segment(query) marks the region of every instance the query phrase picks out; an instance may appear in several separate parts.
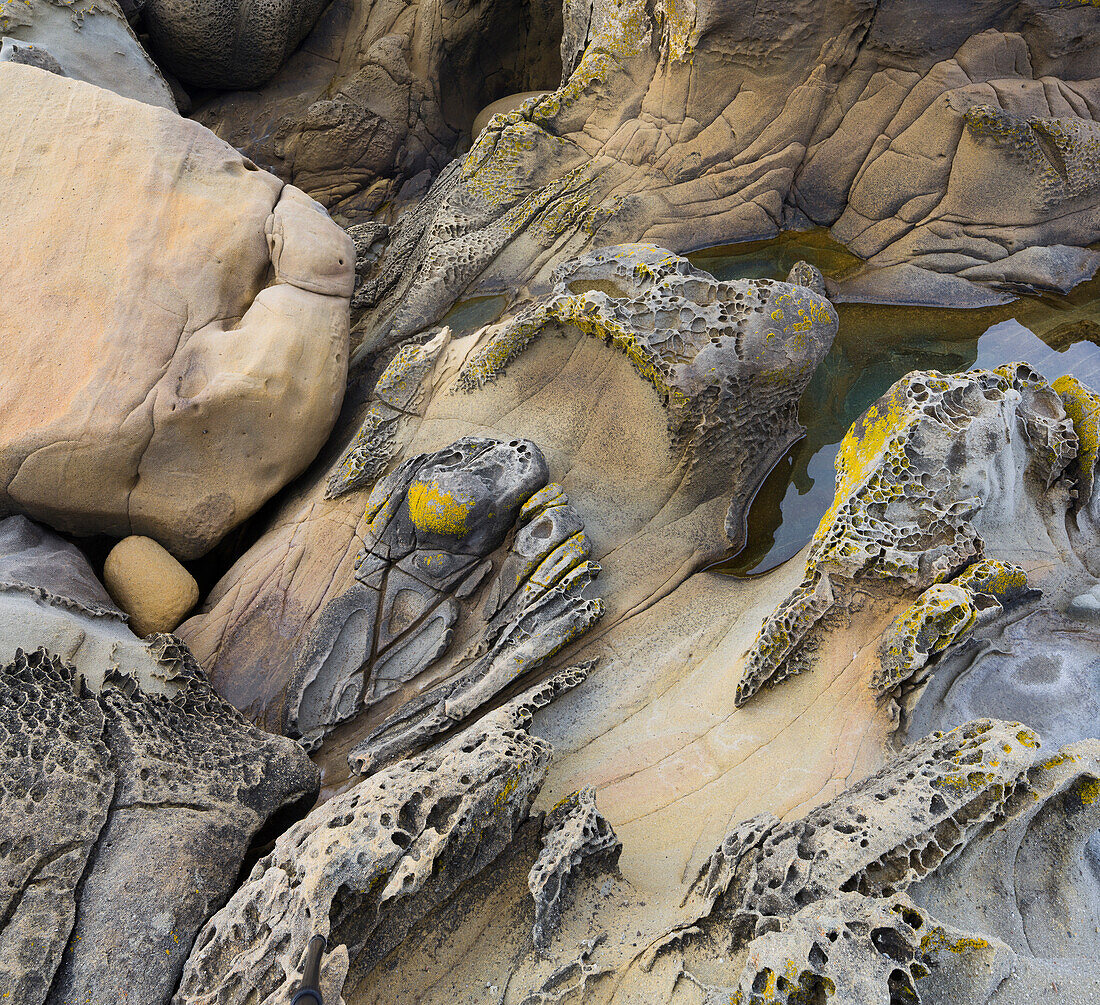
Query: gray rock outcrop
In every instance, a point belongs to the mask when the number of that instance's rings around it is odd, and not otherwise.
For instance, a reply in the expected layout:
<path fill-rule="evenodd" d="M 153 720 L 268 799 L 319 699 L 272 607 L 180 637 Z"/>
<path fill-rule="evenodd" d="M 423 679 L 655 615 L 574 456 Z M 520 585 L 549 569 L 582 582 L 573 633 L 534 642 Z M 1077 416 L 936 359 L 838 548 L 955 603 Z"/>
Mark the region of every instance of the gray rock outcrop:
<path fill-rule="evenodd" d="M 85 691 L 71 666 L 42 648 L 28 656 L 21 651 L 0 672 L 0 724 L 4 737 L 4 811 L 0 818 L 0 872 L 7 902 L 0 931 L 0 993 L 30 1005 L 53 1005 L 76 1000 L 106 1001 L 124 987 L 129 1001 L 160 1005 L 174 992 L 196 931 L 232 892 L 240 865 L 253 839 L 279 812 L 313 800 L 318 772 L 290 741 L 268 735 L 244 722 L 195 672 L 174 696 L 145 693 L 131 677 L 111 673 L 96 693 Z M 177 643 L 178 659 L 191 659 Z"/>
<path fill-rule="evenodd" d="M 526 697 L 521 695 L 430 752 L 395 763 L 327 802 L 279 837 L 272 852 L 258 863 L 248 879 L 200 934 L 184 974 L 176 1005 L 232 1005 L 255 1002 L 271 1005 L 286 1000 L 300 977 L 300 955 L 311 934 L 319 930 L 337 950 L 327 959 L 325 979 L 334 1002 L 345 982 L 359 982 L 405 936 L 414 923 L 499 856 L 528 817 L 552 751 L 548 744 L 527 732 L 531 712 Z"/>
<path fill-rule="evenodd" d="M 158 60 L 185 83 L 204 88 L 243 89 L 262 84 L 274 75 L 313 27 L 326 5 L 325 0 L 277 0 L 273 3 L 256 0 L 143 0 L 141 11 L 152 49 Z"/>
<path fill-rule="evenodd" d="M 170 87 L 135 35 L 116 0 L 6 0 L 0 3 L 0 61 L 25 64 L 102 87 L 127 97 L 176 112 L 177 106 Z"/>

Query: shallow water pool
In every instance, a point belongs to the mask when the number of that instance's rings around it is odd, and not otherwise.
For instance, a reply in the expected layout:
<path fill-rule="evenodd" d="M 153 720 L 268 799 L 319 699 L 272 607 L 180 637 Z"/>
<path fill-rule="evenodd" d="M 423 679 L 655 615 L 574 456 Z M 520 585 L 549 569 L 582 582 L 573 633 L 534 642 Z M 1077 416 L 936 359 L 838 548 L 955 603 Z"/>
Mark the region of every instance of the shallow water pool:
<path fill-rule="evenodd" d="M 765 480 L 749 511 L 747 546 L 712 568 L 738 577 L 767 572 L 797 554 L 809 541 L 833 499 L 835 474 L 833 461 L 841 439 L 855 419 L 898 379 L 914 369 L 936 369 L 947 372 L 994 367 L 1011 361 L 1024 361 L 1049 380 L 1070 372 L 1088 386 L 1100 387 L 1100 276 L 1064 296 L 1047 294 L 1022 298 L 1007 305 L 973 310 L 838 303 L 840 326 L 834 345 L 810 382 L 800 405 L 800 419 L 807 432 L 805 438 L 793 446 Z M 784 279 L 795 262 L 803 258 L 818 267 L 826 277 L 839 279 L 862 263 L 821 231 L 785 234 L 773 240 L 703 250 L 686 256 L 698 267 L 720 279 L 749 278 Z"/>

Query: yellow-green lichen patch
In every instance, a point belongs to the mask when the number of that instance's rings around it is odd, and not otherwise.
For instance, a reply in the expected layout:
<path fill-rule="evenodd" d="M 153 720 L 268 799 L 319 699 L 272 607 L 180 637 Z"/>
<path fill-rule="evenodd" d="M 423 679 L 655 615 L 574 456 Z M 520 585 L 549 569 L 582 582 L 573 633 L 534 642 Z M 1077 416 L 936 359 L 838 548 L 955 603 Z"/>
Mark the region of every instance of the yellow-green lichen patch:
<path fill-rule="evenodd" d="M 880 665 L 872 677 L 871 686 L 875 695 L 882 696 L 910 678 L 916 671 L 925 666 L 932 655 L 939 653 L 968 633 L 976 623 L 977 611 L 967 591 L 954 584 L 935 584 L 923 593 L 913 605 L 895 620 L 885 634 L 879 651 Z"/>
<path fill-rule="evenodd" d="M 1076 789 L 1077 796 L 1082 804 L 1086 806 L 1093 805 L 1100 796 L 1100 779 L 1092 778 L 1086 778 L 1081 780 Z"/>
<path fill-rule="evenodd" d="M 1080 505 L 1087 504 L 1091 498 L 1095 481 L 1095 471 L 1100 445 L 1100 397 L 1071 376 L 1062 376 L 1051 385 L 1061 398 L 1067 415 L 1071 420 L 1079 442 L 1077 459 Z"/>
<path fill-rule="evenodd" d="M 677 404 L 686 404 L 686 395 L 669 383 L 669 371 L 656 350 L 606 308 L 608 301 L 606 295 L 590 291 L 580 295 L 560 295 L 518 317 L 469 360 L 455 385 L 458 389 L 471 391 L 497 378 L 549 324 L 556 324 L 571 327 L 614 346 L 626 355 L 640 375 L 666 399 Z"/>
<path fill-rule="evenodd" d="M 985 594 L 1003 601 L 1011 601 L 1022 595 L 1028 588 L 1028 581 L 1026 571 L 1014 564 L 993 559 L 985 559 L 969 567 L 952 581 L 956 585 L 966 590 L 971 594 Z"/>
<path fill-rule="evenodd" d="M 700 38 L 700 32 L 697 25 L 697 9 L 694 0 L 662 0 L 656 7 L 656 14 L 663 27 L 663 45 L 672 61 L 689 61 Z"/>
<path fill-rule="evenodd" d="M 920 945 L 921 954 L 925 956 L 934 953 L 948 952 L 958 955 L 988 949 L 990 945 L 988 941 L 980 937 L 972 936 L 951 937 L 941 926 L 934 926 L 922 939 Z"/>
<path fill-rule="evenodd" d="M 415 481 L 409 488 L 407 494 L 410 519 L 417 529 L 423 532 L 462 538 L 468 531 L 467 520 L 475 500 L 471 498 L 460 498 L 430 482 Z"/>

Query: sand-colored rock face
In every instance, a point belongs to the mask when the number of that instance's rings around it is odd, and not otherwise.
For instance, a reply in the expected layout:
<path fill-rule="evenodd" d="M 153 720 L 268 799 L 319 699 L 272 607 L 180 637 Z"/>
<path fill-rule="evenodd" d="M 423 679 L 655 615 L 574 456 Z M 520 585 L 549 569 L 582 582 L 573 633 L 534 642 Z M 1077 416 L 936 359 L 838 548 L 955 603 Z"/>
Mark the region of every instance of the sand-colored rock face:
<path fill-rule="evenodd" d="M 264 166 L 302 188 L 335 212 L 352 218 L 392 200 L 407 200 L 425 192 L 436 175 L 465 147 L 478 112 L 497 99 L 523 91 L 552 90 L 561 84 L 562 3 L 552 0 L 515 3 L 485 0 L 459 5 L 429 0 L 411 7 L 403 0 L 340 0 L 327 8 L 310 36 L 269 84 L 255 90 L 217 95 L 197 110 L 195 117 Z M 202 0 L 204 6 L 236 6 L 219 1 Z M 159 6 L 178 5 L 180 0 L 153 0 Z"/>
<path fill-rule="evenodd" d="M 118 543 L 109 554 L 104 565 L 104 583 L 113 598 L 130 617 L 130 626 L 140 636 L 173 631 L 199 600 L 199 589 L 194 577 L 158 543 L 147 537 L 131 536 Z"/>
<path fill-rule="evenodd" d="M 0 503 L 75 533 L 144 534 L 183 558 L 199 556 L 308 464 L 327 436 L 342 399 L 347 361 L 347 313 L 354 266 L 351 242 L 306 195 L 262 172 L 199 125 L 87 84 L 25 66 L 2 64 L 0 70 L 0 269 L 5 278 L 0 313 L 0 360 L 7 374 L 0 400 Z M 102 179 L 118 175 L 126 184 L 106 185 Z"/>
<path fill-rule="evenodd" d="M 495 561 L 471 607 L 483 613 L 455 626 L 454 654 L 477 641 L 496 612 L 489 599 L 498 574 L 504 599 L 528 581 L 520 596 L 535 596 L 538 581 L 569 587 L 595 562 L 602 570 L 594 587 L 606 610 L 598 631 L 660 598 L 743 535 L 744 506 L 771 465 L 799 434 L 795 410 L 799 393 L 836 333 L 835 313 L 828 301 L 804 287 L 766 281 L 719 283 L 684 260 L 651 246 L 624 246 L 564 264 L 556 292 L 508 321 L 462 341 L 440 337 L 396 355 L 348 448 L 314 484 L 300 487 L 275 517 L 269 530 L 212 592 L 205 609 L 180 628 L 222 692 L 274 729 L 285 729 L 284 697 L 290 679 L 325 678 L 337 664 L 368 662 L 370 637 L 351 615 L 367 608 L 378 554 L 401 523 L 380 523 L 382 513 L 405 514 L 402 478 L 467 436 L 499 440 L 502 459 L 526 440 L 538 449 L 558 498 L 532 497 L 530 524 Z M 560 558 L 541 571 L 533 565 L 551 544 Z M 449 624 L 446 605 L 429 607 L 441 633 Z M 500 617 L 511 618 L 523 605 L 503 605 Z M 372 480 L 396 468 L 368 495 Z"/>

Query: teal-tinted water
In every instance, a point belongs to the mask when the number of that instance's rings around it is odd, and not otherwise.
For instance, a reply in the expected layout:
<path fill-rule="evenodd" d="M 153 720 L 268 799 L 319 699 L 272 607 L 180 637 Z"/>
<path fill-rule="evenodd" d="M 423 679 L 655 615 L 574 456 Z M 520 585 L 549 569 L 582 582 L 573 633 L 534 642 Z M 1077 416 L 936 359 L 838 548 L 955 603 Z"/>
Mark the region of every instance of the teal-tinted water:
<path fill-rule="evenodd" d="M 749 511 L 747 546 L 714 569 L 738 576 L 759 575 L 794 556 L 809 540 L 834 497 L 834 458 L 840 441 L 853 421 L 898 379 L 916 368 L 955 372 L 1024 360 L 1049 380 L 1070 372 L 1090 386 L 1100 387 L 1100 277 L 1064 296 L 1046 295 L 1022 298 L 1011 304 L 979 311 L 849 304 L 837 305 L 841 325 L 832 349 L 815 374 L 802 399 L 799 416 L 808 433 L 791 449 L 762 485 Z M 820 232 L 804 234 L 785 234 L 774 240 L 701 251 L 688 256 L 696 266 L 720 278 L 785 278 L 794 262 L 806 258 L 827 276 L 839 279 L 860 262 Z"/>

